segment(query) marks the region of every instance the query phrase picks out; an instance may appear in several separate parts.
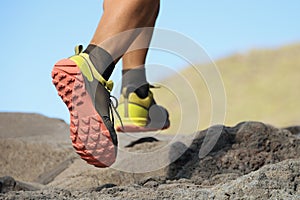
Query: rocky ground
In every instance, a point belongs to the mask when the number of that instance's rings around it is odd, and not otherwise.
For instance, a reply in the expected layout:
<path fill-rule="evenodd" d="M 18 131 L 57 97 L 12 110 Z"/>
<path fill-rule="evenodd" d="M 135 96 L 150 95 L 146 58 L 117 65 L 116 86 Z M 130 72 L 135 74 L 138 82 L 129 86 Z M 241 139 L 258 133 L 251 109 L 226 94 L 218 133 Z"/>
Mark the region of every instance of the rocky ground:
<path fill-rule="evenodd" d="M 61 120 L 48 118 L 34 114 L 10 113 L 0 113 L 0 199 L 300 199 L 300 127 L 277 128 L 273 126 L 258 122 L 246 122 L 240 123 L 233 127 L 214 126 L 206 130 L 189 135 L 164 135 L 163 133 L 119 134 L 120 147 L 117 161 L 111 168 L 101 169 L 90 166 L 78 158 L 71 146 L 68 136 L 68 125 Z"/>

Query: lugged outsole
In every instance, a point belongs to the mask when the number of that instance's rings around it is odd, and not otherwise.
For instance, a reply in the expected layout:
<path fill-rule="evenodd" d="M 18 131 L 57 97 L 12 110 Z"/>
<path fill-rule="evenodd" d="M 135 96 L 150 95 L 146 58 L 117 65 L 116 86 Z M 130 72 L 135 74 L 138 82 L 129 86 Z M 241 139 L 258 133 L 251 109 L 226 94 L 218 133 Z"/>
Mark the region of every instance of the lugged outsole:
<path fill-rule="evenodd" d="M 94 108 L 92 101 L 88 93 L 85 89 L 85 83 L 79 68 L 74 61 L 67 59 L 63 59 L 56 63 L 52 71 L 52 81 L 58 92 L 58 94 L 66 105 L 70 113 L 70 136 L 73 146 L 82 159 L 88 163 L 97 167 L 101 167 L 102 168 L 110 166 L 115 162 L 116 156 L 116 148 L 112 141 L 109 131 L 106 127 L 101 117 Z"/>

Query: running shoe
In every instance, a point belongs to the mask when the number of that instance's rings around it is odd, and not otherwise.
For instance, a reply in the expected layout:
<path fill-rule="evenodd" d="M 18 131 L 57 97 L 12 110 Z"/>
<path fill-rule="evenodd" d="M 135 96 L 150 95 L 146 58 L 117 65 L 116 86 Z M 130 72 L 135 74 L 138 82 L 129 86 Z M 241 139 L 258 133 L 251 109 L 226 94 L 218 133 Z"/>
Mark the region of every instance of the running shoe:
<path fill-rule="evenodd" d="M 109 96 L 113 86 L 113 81 L 106 81 L 97 71 L 90 59 L 88 54 L 83 53 L 83 46 L 80 45 L 75 47 L 75 55 L 57 62 L 52 71 L 52 79 L 58 94 L 66 105 L 70 114 L 70 136 L 73 146 L 82 159 L 94 166 L 103 168 L 111 166 L 116 161 L 118 143 L 113 121 L 112 110 L 112 103 Z"/>
<path fill-rule="evenodd" d="M 116 126 L 116 130 L 120 132 L 137 132 L 154 131 L 167 129 L 170 126 L 169 115 L 167 110 L 161 106 L 157 105 L 154 99 L 153 94 L 150 89 L 147 98 L 141 98 L 133 91 L 129 88 L 123 88 L 122 91 L 117 110 L 121 118 L 122 124 L 118 123 Z"/>

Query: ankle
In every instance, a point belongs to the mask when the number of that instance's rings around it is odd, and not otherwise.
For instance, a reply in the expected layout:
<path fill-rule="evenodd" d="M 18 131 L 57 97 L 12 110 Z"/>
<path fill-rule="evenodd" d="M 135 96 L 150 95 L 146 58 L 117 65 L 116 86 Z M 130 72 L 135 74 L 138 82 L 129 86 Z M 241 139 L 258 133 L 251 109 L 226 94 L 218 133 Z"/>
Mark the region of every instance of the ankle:
<path fill-rule="evenodd" d="M 124 89 L 122 88 L 127 88 L 127 93 L 135 92 L 140 98 L 146 98 L 148 95 L 150 86 L 146 79 L 146 77 L 145 68 L 139 68 L 137 69 L 123 70 L 122 73 L 122 87 L 121 91 Z"/>
<path fill-rule="evenodd" d="M 97 70 L 103 77 L 107 81 L 110 77 L 115 67 L 115 64 L 113 59 L 111 55 L 104 49 L 98 46 L 91 44 L 89 44 L 87 48 L 83 51 L 88 54 L 91 61 Z"/>

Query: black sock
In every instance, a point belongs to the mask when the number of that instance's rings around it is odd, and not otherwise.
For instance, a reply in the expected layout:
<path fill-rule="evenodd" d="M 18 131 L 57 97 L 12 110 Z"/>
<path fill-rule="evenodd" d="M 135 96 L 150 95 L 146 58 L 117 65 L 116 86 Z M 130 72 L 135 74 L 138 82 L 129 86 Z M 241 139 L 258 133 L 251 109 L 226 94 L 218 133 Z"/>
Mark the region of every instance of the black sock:
<path fill-rule="evenodd" d="M 88 46 L 84 52 L 85 53 L 89 54 L 90 59 L 98 71 L 103 77 L 107 81 L 110 77 L 115 67 L 114 61 L 111 55 L 104 49 L 95 45 L 92 44 L 88 45 Z"/>
<path fill-rule="evenodd" d="M 134 92 L 141 98 L 145 98 L 148 96 L 149 88 L 149 84 L 146 79 L 146 75 L 145 68 L 137 68 L 139 69 L 122 70 L 122 90 L 125 86 L 127 89 L 127 96 L 129 92 Z"/>

